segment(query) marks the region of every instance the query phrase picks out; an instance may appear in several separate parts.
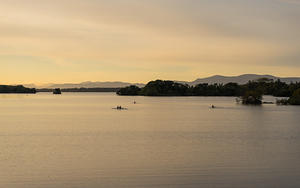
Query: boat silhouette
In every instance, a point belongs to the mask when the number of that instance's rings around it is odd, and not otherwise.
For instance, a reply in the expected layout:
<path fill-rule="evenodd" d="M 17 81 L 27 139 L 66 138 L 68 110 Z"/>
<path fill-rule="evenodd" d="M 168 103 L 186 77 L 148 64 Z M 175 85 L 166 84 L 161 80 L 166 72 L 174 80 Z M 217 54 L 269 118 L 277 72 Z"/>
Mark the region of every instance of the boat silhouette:
<path fill-rule="evenodd" d="M 53 90 L 53 94 L 57 95 L 60 94 L 61 94 L 61 89 L 60 88 L 56 88 Z"/>
<path fill-rule="evenodd" d="M 123 106 L 118 106 L 115 108 L 112 109 L 121 110 L 129 110 L 126 108 L 121 107 Z"/>

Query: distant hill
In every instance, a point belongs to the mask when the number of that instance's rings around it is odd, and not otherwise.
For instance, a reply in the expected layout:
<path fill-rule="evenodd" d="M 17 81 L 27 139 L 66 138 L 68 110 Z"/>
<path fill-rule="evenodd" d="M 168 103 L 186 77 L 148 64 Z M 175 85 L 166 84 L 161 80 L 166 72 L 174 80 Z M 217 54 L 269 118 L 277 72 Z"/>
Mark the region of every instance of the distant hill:
<path fill-rule="evenodd" d="M 204 78 L 200 78 L 194 81 L 190 82 L 179 82 L 182 83 L 186 83 L 190 85 L 196 85 L 202 83 L 206 83 L 211 84 L 218 83 L 218 84 L 222 83 L 224 84 L 232 82 L 240 84 L 244 84 L 251 80 L 256 80 L 260 78 L 266 78 L 275 80 L 279 79 L 283 82 L 289 83 L 292 82 L 300 82 L 300 77 L 278 77 L 270 75 L 266 75 L 248 74 L 243 74 L 245 75 L 235 76 L 225 76 L 217 75 L 210 77 Z"/>
<path fill-rule="evenodd" d="M 139 87 L 144 87 L 144 84 L 138 83 L 117 82 L 92 82 L 88 81 L 88 82 L 77 83 L 73 83 L 55 84 L 47 84 L 36 86 L 34 87 L 39 88 L 50 88 L 48 89 L 55 88 L 93 88 L 119 88 L 128 86 L 133 85 L 135 85 Z M 34 86 L 31 84 L 27 86 Z"/>

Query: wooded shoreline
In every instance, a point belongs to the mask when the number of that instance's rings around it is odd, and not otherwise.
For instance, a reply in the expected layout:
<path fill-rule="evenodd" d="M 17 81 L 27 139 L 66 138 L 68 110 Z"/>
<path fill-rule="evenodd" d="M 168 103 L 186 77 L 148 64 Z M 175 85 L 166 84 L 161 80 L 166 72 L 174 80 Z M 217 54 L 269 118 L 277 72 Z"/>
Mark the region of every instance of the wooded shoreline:
<path fill-rule="evenodd" d="M 177 83 L 173 81 L 169 81 L 159 80 L 149 82 L 145 87 L 141 88 L 134 85 L 122 88 L 117 92 L 118 95 L 141 96 L 231 96 L 240 97 L 243 104 L 262 104 L 262 95 L 271 95 L 277 97 L 287 97 L 290 99 L 278 101 L 278 104 L 285 104 L 300 105 L 300 83 L 292 83 L 288 84 L 279 80 L 274 81 L 274 80 L 263 78 L 254 81 L 250 81 L 246 84 L 240 85 L 236 83 L 218 84 L 199 84 L 195 86 L 191 86 L 186 84 Z"/>

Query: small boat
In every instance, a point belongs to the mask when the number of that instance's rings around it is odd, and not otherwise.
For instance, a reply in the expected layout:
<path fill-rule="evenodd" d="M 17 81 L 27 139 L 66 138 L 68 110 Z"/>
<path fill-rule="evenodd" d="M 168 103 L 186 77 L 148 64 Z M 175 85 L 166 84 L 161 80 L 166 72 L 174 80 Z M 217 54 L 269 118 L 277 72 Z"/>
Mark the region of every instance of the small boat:
<path fill-rule="evenodd" d="M 112 109 L 121 110 L 129 110 L 126 108 L 121 107 L 123 106 L 118 106 L 115 108 Z"/>
<path fill-rule="evenodd" d="M 53 90 L 53 94 L 57 95 L 61 94 L 61 89 L 59 88 L 57 88 Z"/>

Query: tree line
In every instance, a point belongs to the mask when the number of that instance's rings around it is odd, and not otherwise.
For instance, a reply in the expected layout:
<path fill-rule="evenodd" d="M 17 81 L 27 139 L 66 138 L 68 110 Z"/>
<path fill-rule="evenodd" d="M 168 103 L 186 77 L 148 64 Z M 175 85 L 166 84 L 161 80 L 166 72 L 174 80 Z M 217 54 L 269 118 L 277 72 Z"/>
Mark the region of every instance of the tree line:
<path fill-rule="evenodd" d="M 262 95 L 271 95 L 277 97 L 292 97 L 298 89 L 300 92 L 300 83 L 292 83 L 288 84 L 279 80 L 274 81 L 266 78 L 262 78 L 257 80 L 249 82 L 245 84 L 230 83 L 224 84 L 211 84 L 203 83 L 193 86 L 188 85 L 179 83 L 172 81 L 166 81 L 162 80 L 150 81 L 145 87 L 141 88 L 134 85 L 122 88 L 116 93 L 119 95 L 128 95 L 135 96 L 133 95 L 150 96 L 232 96 L 241 97 L 244 103 L 255 103 L 259 104 L 261 101 Z"/>
<path fill-rule="evenodd" d="M 13 86 L 7 85 L 0 85 L 0 93 L 34 93 L 32 94 L 36 93 L 36 89 L 34 88 L 27 88 L 22 85 Z"/>

